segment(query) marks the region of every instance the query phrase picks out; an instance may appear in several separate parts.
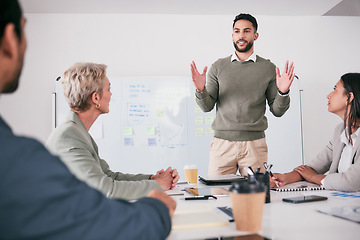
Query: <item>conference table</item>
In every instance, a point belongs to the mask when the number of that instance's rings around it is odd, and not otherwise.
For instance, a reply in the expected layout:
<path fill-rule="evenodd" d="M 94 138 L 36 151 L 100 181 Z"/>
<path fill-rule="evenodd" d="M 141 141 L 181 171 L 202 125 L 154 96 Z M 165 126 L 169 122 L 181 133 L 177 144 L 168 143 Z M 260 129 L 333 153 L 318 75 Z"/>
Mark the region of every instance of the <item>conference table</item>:
<path fill-rule="evenodd" d="M 253 234 L 257 234 L 263 237 L 262 239 L 284 239 L 299 240 L 310 239 L 345 240 L 360 239 L 360 223 L 359 223 L 319 212 L 318 209 L 330 209 L 348 207 L 356 208 L 360 209 L 360 193 L 345 193 L 325 190 L 282 192 L 270 191 L 271 202 L 265 204 L 263 213 L 262 228 L 259 232 L 253 233 L 237 231 L 234 222 L 227 221 L 226 224 L 212 225 L 201 225 L 201 219 L 195 224 L 179 228 L 176 226 L 178 218 L 181 214 L 187 211 L 186 216 L 189 222 L 196 218 L 198 214 L 202 214 L 200 209 L 210 210 L 221 219 L 225 217 L 228 221 L 231 218 L 217 208 L 220 207 L 231 207 L 231 199 L 229 195 L 221 196 L 217 196 L 217 199 L 199 200 L 184 200 L 184 198 L 192 195 L 184 191 L 184 188 L 193 187 L 201 188 L 218 187 L 229 189 L 230 185 L 220 186 L 207 186 L 201 183 L 194 185 L 178 185 L 171 196 L 177 201 L 177 208 L 174 215 L 173 222 L 173 228 L 167 239 L 171 240 L 180 239 L 221 239 L 225 237 L 242 236 Z M 317 195 L 329 197 L 325 201 L 301 203 L 295 204 L 281 201 L 283 198 L 294 197 L 305 195 Z"/>

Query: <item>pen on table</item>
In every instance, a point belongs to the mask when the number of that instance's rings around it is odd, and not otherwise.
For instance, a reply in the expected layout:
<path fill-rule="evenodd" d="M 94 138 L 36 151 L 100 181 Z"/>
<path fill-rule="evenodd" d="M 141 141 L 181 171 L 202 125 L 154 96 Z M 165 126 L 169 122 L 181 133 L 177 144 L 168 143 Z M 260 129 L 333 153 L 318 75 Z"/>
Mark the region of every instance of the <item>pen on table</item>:
<path fill-rule="evenodd" d="M 189 197 L 185 197 L 184 200 L 209 200 L 207 199 L 212 198 L 216 199 L 218 198 L 212 195 L 206 195 L 204 196 L 197 196 Z"/>
<path fill-rule="evenodd" d="M 178 182 L 177 185 L 186 184 L 188 184 L 188 182 Z"/>

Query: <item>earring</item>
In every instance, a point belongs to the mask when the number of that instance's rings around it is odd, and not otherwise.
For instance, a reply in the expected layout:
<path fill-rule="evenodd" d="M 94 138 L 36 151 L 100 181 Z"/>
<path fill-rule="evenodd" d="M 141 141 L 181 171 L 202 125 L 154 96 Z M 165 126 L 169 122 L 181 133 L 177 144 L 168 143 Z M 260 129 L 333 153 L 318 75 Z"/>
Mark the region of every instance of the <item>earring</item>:
<path fill-rule="evenodd" d="M 100 104 L 96 104 L 95 108 L 96 106 L 96 108 L 100 108 Z"/>

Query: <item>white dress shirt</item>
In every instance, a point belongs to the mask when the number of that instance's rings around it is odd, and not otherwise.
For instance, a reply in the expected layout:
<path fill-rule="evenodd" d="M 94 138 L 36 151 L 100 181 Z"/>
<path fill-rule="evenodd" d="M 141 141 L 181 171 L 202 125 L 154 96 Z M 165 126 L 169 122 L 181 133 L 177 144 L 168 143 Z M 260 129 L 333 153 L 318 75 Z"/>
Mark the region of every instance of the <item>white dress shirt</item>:
<path fill-rule="evenodd" d="M 249 57 L 249 58 L 244 61 L 241 61 L 238 57 L 235 52 L 233 53 L 231 58 L 231 62 L 236 61 L 244 62 L 252 60 L 254 62 L 256 62 L 256 55 L 255 50 Z"/>
<path fill-rule="evenodd" d="M 347 131 L 347 126 L 340 136 L 340 140 L 345 144 L 345 147 L 344 147 L 339 161 L 338 170 L 339 173 L 342 173 L 348 170 L 350 167 L 352 163 L 352 158 L 351 158 L 354 145 L 360 132 L 360 128 L 358 128 L 356 132 L 351 135 L 351 138 L 353 142 L 353 144 L 350 143 L 345 134 L 345 131 Z M 321 182 L 322 186 L 325 178 L 321 180 Z"/>
<path fill-rule="evenodd" d="M 360 128 L 358 128 L 356 132 L 351 135 L 351 138 L 353 143 L 351 144 L 347 138 L 345 134 L 345 130 L 346 132 L 348 128 L 346 126 L 346 128 L 340 136 L 341 141 L 345 144 L 345 146 L 342 152 L 338 167 L 338 172 L 340 173 L 344 172 L 348 170 L 352 163 L 352 158 L 351 158 L 353 150 L 353 146 L 354 146 L 358 136 L 360 132 Z"/>

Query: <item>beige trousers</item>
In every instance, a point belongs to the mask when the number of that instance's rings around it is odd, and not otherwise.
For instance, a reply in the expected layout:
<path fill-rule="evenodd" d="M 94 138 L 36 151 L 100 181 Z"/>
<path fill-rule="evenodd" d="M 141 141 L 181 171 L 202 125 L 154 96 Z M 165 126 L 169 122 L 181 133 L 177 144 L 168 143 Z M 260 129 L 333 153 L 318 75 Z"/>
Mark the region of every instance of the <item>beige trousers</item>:
<path fill-rule="evenodd" d="M 260 139 L 252 141 L 230 141 L 217 138 L 214 137 L 211 142 L 210 147 L 210 157 L 208 173 L 209 176 L 231 174 L 236 174 L 237 170 L 243 175 L 247 175 L 247 172 L 242 168 L 246 166 L 251 166 L 254 171 L 255 171 L 259 165 L 261 168 L 261 172 L 266 171 L 262 163 L 267 162 L 268 154 L 268 150 L 265 137 Z"/>

